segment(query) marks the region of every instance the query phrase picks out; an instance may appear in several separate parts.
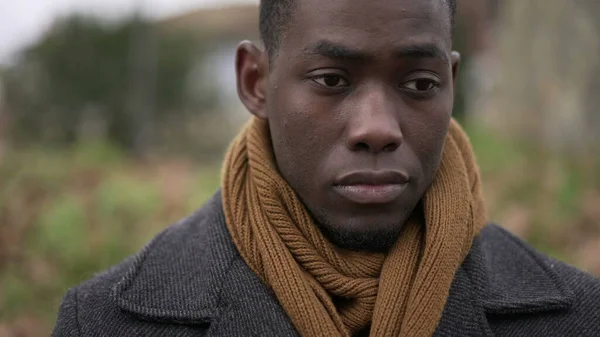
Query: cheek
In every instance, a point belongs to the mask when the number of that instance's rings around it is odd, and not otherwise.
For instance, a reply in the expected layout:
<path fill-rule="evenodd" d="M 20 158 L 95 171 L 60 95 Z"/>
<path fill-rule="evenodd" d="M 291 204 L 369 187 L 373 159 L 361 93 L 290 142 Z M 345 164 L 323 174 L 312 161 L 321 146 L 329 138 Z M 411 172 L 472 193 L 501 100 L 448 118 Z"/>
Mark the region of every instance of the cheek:
<path fill-rule="evenodd" d="M 448 129 L 451 116 L 451 108 L 448 103 L 444 102 L 427 107 L 429 109 L 424 109 L 413 118 L 410 123 L 410 128 L 404 131 L 405 136 L 410 145 L 421 164 L 424 176 L 430 176 L 434 174 L 438 167 Z"/>
<path fill-rule="evenodd" d="M 269 122 L 275 155 L 280 172 L 289 184 L 298 191 L 311 186 L 307 186 L 314 178 L 319 176 L 318 171 L 321 166 L 326 152 L 324 146 L 332 141 L 324 138 L 327 133 L 323 129 L 327 124 L 320 118 L 321 114 L 314 107 L 318 105 L 300 94 L 292 95 L 280 92 L 271 97 L 285 97 L 286 99 L 275 101 L 270 108 Z"/>

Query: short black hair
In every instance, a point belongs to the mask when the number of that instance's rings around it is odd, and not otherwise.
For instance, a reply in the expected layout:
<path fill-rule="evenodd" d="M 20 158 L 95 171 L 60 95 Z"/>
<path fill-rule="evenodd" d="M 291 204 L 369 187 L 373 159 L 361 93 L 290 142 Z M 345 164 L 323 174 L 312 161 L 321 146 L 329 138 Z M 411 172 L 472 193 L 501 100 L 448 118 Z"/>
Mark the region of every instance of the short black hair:
<path fill-rule="evenodd" d="M 276 55 L 280 42 L 282 33 L 283 34 L 287 24 L 290 20 L 297 0 L 260 0 L 259 28 L 262 41 L 270 57 Z M 456 14 L 456 0 L 443 0 L 447 2 L 450 8 L 451 20 L 452 27 L 454 27 Z"/>

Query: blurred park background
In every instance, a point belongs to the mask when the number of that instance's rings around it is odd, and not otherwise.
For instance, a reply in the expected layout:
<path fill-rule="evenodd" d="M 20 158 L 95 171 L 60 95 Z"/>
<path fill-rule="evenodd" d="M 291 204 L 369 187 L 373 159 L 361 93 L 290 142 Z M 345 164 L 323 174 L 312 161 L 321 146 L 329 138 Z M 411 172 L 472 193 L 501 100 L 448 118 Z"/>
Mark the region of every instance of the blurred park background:
<path fill-rule="evenodd" d="M 156 4 L 123 0 L 110 11 L 101 11 L 81 0 L 77 8 L 52 16 L 50 23 L 0 59 L 0 337 L 48 336 L 61 298 L 68 289 L 140 249 L 156 233 L 199 207 L 218 188 L 220 163 L 225 148 L 248 115 L 237 99 L 233 66 L 235 45 L 242 39 L 258 40 L 257 1 L 213 7 L 200 0 L 189 0 L 178 10 L 160 12 Z M 472 138 L 483 176 L 486 200 L 491 218 L 546 253 L 600 277 L 600 94 L 600 0 L 460 0 L 454 47 L 464 55 L 455 111 Z M 21 5 L 26 22 L 44 22 L 34 0 L 3 1 L 0 7 L 0 31 L 9 31 L 11 10 Z M 13 29 L 11 35 L 0 38 L 18 41 L 21 30 Z M 118 7 L 131 1 L 128 11 Z"/>

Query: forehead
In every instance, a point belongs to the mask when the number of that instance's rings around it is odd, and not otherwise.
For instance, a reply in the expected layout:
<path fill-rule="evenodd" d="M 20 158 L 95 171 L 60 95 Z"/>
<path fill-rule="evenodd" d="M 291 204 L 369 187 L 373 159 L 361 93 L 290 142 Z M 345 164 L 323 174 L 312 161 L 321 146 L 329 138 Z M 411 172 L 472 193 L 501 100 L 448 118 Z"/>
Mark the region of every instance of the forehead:
<path fill-rule="evenodd" d="M 320 40 L 334 41 L 363 50 L 367 50 L 376 53 L 396 48 L 405 44 L 434 44 L 443 49 L 449 50 L 451 46 L 451 27 L 450 10 L 445 0 L 298 0 L 284 37 L 281 41 L 280 47 L 281 51 L 293 52 L 299 50 Z"/>

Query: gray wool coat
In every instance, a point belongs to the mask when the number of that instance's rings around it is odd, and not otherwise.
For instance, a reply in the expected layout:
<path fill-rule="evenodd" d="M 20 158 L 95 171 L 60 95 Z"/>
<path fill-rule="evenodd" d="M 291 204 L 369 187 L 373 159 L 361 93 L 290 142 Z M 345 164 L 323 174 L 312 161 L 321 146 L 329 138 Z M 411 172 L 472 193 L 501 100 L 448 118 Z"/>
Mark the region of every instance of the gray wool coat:
<path fill-rule="evenodd" d="M 204 336 L 299 336 L 273 294 L 247 266 L 238 253 L 227 231 L 219 192 L 204 207 L 190 217 L 170 227 L 154 238 L 140 253 L 68 291 L 61 306 L 53 337 L 84 336 L 175 336 L 179 337 Z M 470 253 L 456 274 L 443 315 L 434 336 L 578 336 L 600 336 L 600 280 L 560 262 L 544 256 L 496 225 L 488 225 L 475 240 Z"/>

